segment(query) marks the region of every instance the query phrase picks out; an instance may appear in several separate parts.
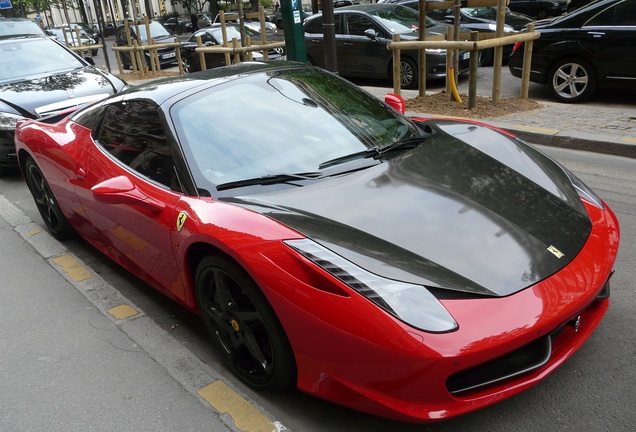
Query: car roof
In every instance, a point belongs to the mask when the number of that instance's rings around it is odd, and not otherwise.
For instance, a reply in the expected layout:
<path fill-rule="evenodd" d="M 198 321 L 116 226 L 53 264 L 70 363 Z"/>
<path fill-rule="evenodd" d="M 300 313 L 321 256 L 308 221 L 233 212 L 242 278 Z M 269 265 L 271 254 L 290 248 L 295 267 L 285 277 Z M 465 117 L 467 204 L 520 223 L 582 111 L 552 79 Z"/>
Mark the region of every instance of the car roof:
<path fill-rule="evenodd" d="M 25 34 L 45 35 L 44 30 L 35 22 L 26 18 L 0 17 L 0 36 L 13 36 Z"/>

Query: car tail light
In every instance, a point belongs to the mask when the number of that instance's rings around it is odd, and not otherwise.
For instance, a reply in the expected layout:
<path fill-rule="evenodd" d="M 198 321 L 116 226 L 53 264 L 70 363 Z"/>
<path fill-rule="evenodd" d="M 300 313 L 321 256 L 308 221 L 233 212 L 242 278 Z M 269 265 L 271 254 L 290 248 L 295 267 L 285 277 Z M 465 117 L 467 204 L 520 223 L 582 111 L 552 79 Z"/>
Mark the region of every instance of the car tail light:
<path fill-rule="evenodd" d="M 515 53 L 523 44 L 523 42 L 516 42 L 513 46 L 512 53 Z"/>

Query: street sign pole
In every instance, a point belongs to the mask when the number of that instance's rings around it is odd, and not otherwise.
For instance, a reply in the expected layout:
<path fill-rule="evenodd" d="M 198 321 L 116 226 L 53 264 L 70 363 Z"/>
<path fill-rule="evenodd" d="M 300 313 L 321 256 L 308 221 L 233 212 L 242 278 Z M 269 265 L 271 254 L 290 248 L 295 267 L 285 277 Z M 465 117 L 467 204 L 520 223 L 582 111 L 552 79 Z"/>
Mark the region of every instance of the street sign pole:
<path fill-rule="evenodd" d="M 305 47 L 302 13 L 302 7 L 301 0 L 281 0 L 281 13 L 282 15 L 287 59 L 306 63 L 307 59 Z"/>

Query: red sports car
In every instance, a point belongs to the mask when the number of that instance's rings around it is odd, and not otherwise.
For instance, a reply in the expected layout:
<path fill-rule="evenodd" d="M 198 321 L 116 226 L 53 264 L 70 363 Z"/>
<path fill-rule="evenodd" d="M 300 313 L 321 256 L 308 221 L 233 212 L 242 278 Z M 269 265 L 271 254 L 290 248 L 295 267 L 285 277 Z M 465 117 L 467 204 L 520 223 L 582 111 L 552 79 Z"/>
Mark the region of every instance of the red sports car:
<path fill-rule="evenodd" d="M 47 228 L 59 239 L 78 233 L 102 252 L 200 316 L 236 376 L 254 387 L 273 389 L 293 385 L 306 392 L 352 408 L 402 421 L 427 422 L 456 416 L 502 400 L 540 381 L 573 354 L 594 331 L 608 307 L 611 275 L 619 244 L 619 223 L 610 208 L 570 172 L 533 147 L 500 130 L 475 122 L 446 119 L 410 119 L 393 108 L 403 106 L 396 96 L 382 102 L 335 75 L 312 67 L 289 62 L 243 64 L 140 85 L 63 118 L 20 122 L 15 139 L 21 167 Z"/>

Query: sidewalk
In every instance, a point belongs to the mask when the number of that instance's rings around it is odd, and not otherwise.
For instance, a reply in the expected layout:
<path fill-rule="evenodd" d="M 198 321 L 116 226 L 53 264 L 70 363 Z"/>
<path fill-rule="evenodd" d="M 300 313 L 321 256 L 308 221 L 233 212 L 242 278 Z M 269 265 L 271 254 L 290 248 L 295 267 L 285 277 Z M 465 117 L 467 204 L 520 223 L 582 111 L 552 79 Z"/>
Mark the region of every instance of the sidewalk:
<path fill-rule="evenodd" d="M 218 432 L 241 431 L 276 431 L 285 429 L 228 384 L 209 366 L 203 363 L 138 308 L 66 250 L 66 249 L 0 194 L 0 243 L 2 250 L 0 265 L 1 282 L 0 323 L 0 431 L 22 432 L 93 431 L 209 431 Z"/>
<path fill-rule="evenodd" d="M 510 131 L 530 143 L 603 153 L 636 158 L 636 103 L 630 108 L 614 108 L 603 106 L 580 104 L 565 104 L 541 101 L 541 109 L 482 120 L 485 122 Z M 378 98 L 383 99 L 387 89 L 374 87 L 363 87 Z M 419 93 L 415 90 L 402 90 L 402 96 L 406 99 L 415 98 Z M 406 114 L 426 117 L 436 115 L 433 113 L 419 113 L 409 112 Z"/>

